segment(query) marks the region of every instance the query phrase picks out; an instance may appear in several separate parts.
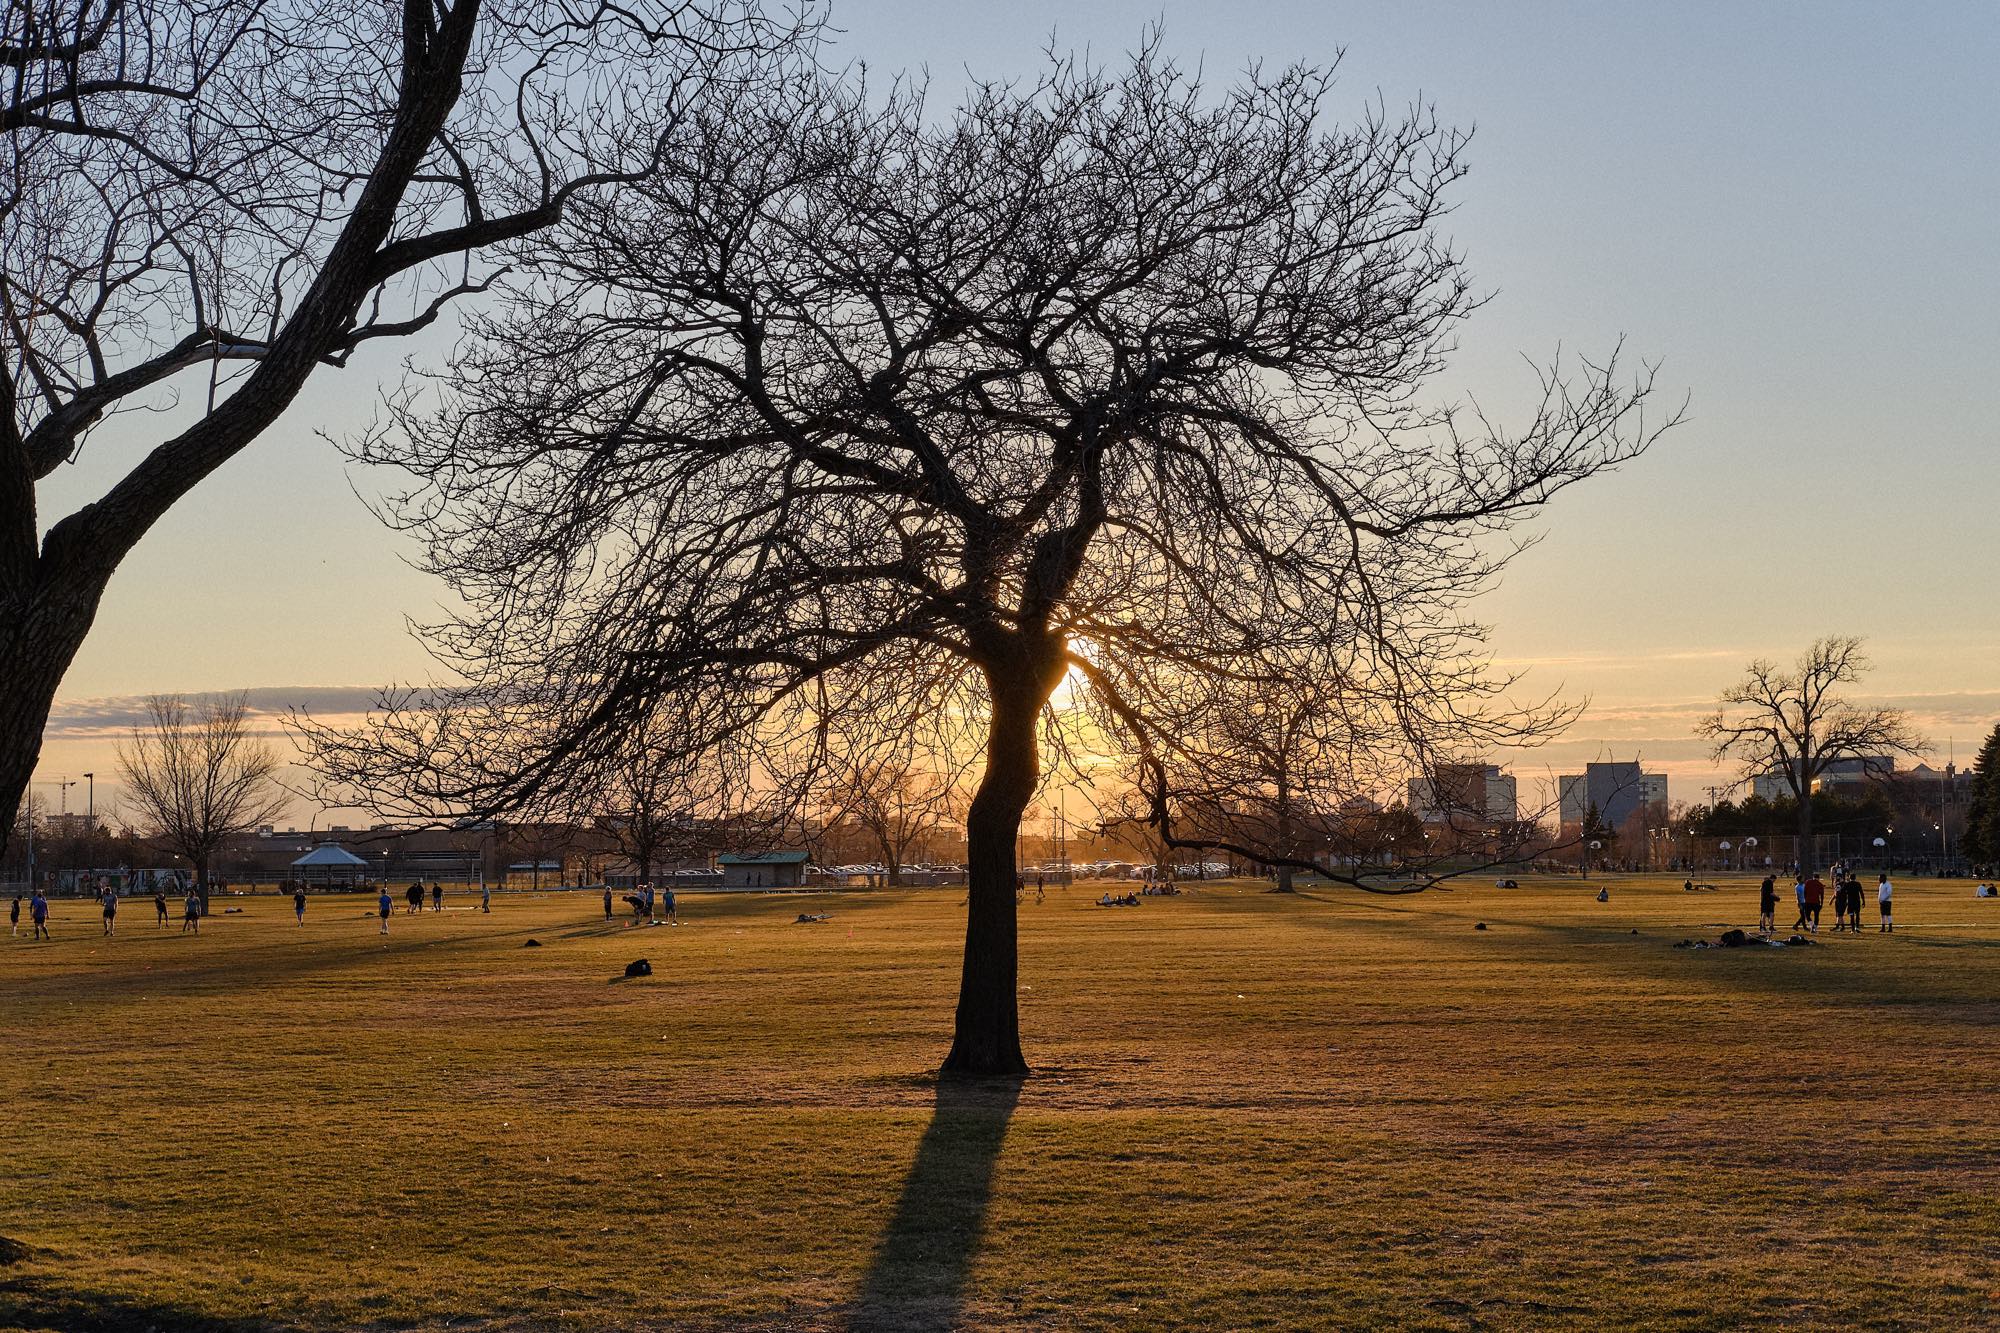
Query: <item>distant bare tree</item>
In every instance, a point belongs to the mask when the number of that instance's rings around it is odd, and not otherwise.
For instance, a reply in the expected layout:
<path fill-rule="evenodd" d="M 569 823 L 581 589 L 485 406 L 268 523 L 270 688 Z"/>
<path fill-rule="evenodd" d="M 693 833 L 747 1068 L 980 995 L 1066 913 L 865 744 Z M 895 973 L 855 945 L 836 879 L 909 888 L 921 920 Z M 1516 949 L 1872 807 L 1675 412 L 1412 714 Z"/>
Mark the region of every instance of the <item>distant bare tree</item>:
<path fill-rule="evenodd" d="M 946 761 L 946 769 L 941 773 L 893 747 L 887 755 L 852 759 L 837 772 L 823 792 L 829 823 L 851 822 L 866 834 L 885 869 L 884 883 L 892 888 L 903 884 L 902 869 L 916 849 L 960 811 L 962 802 L 949 756 L 931 756 L 931 762 Z"/>
<path fill-rule="evenodd" d="M 1357 626 L 1344 652 L 1328 653 L 1331 630 L 1297 653 L 1282 641 L 1230 672 L 1198 672 L 1162 655 L 1125 667 L 1126 685 L 1101 694 L 1102 731 L 1127 743 L 1135 791 L 1121 817 L 1151 824 L 1171 849 L 1225 852 L 1273 867 L 1278 892 L 1291 892 L 1299 870 L 1370 892 L 1409 893 L 1430 886 L 1446 874 L 1513 858 L 1533 839 L 1533 820 L 1493 820 L 1485 808 L 1438 800 L 1440 823 L 1392 846 L 1395 831 L 1380 818 L 1378 800 L 1413 774 L 1435 774 L 1445 756 L 1535 745 L 1568 725 L 1577 710 L 1551 701 L 1519 706 L 1506 699 L 1518 678 L 1489 674 L 1476 656 L 1433 657 L 1418 689 L 1407 679 L 1375 671 Z M 1463 643 L 1477 642 L 1479 631 L 1467 626 Z"/>
<path fill-rule="evenodd" d="M 1929 743 L 1916 731 L 1904 709 L 1856 706 L 1839 692 L 1856 681 L 1871 667 L 1858 637 L 1828 636 L 1813 643 L 1788 670 L 1762 658 L 1748 665 L 1744 679 L 1721 694 L 1720 708 L 1700 721 L 1696 733 L 1711 743 L 1713 758 L 1739 763 L 1745 778 L 1781 774 L 1797 803 L 1800 870 L 1815 870 L 1812 794 L 1816 780 L 1836 762 L 1858 761 L 1867 769 L 1886 777 L 1890 758 L 1925 753 Z"/>
<path fill-rule="evenodd" d="M 1544 377 L 1541 407 L 1513 431 L 1417 402 L 1477 301 L 1460 260 L 1437 234 L 1465 141 L 1424 108 L 1329 125 L 1330 73 L 1297 67 L 1213 94 L 1147 45 L 1115 74 L 1059 60 L 1036 82 L 979 85 L 955 114 L 937 114 L 917 94 L 803 80 L 754 98 L 719 90 L 686 125 L 688 141 L 613 209 L 581 200 L 556 230 L 516 248 L 521 275 L 481 317 L 436 402 L 412 406 L 356 452 L 418 479 L 401 512 L 469 611 L 431 636 L 461 686 L 388 696 L 369 729 L 313 732 L 318 764 L 379 808 L 497 809 L 600 778 L 627 733 L 664 714 L 687 750 L 750 746 L 773 772 L 798 765 L 829 729 L 892 733 L 951 716 L 978 728 L 983 769 L 967 812 L 970 902 L 949 1071 L 1019 1073 L 1015 839 L 1044 771 L 1040 719 L 1064 676 L 1144 732 L 1152 662 L 1196 675 L 1259 674 L 1280 647 L 1339 680 L 1362 675 L 1416 698 L 1475 659 L 1459 607 L 1499 566 L 1486 540 L 1569 485 L 1638 453 L 1650 438 L 1647 376 L 1629 384 L 1613 362 Z"/>
<path fill-rule="evenodd" d="M 746 780 L 736 767 L 722 762 L 698 763 L 655 724 L 634 732 L 607 768 L 608 785 L 590 802 L 591 822 L 632 866 L 639 882 L 649 882 L 664 857 L 706 850 L 724 813 L 733 809 L 723 794 L 729 786 Z"/>
<path fill-rule="evenodd" d="M 670 124 L 693 86 L 747 75 L 760 53 L 793 35 L 740 0 L 641 0 L 622 6 L 556 0 L 433 0 L 327 5 L 308 0 L 0 0 L 0 838 L 35 765 L 50 705 L 119 563 L 166 512 L 279 418 L 317 368 L 344 365 L 364 346 L 427 328 L 455 298 L 485 289 L 499 266 L 482 254 L 553 223 L 570 203 L 647 169 L 662 145 L 637 126 Z M 115 414 L 173 409 L 173 416 L 108 489 L 64 515 L 40 512 L 37 489 L 89 444 L 94 428 Z"/>
<path fill-rule="evenodd" d="M 193 705 L 179 696 L 154 696 L 147 701 L 148 722 L 132 729 L 129 746 L 120 745 L 117 760 L 126 795 L 159 839 L 190 862 L 202 900 L 207 902 L 210 862 L 227 837 L 275 820 L 286 808 L 289 797 L 272 782 L 280 764 L 274 749 L 252 738 L 245 694 L 200 698 Z"/>

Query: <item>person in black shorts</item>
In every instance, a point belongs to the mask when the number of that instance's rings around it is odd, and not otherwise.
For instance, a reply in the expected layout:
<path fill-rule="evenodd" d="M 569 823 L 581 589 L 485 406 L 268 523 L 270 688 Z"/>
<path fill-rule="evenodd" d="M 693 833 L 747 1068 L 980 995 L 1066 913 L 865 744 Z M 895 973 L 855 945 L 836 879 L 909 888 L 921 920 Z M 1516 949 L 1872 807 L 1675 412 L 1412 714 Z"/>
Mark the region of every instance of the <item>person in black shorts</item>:
<path fill-rule="evenodd" d="M 118 895 L 115 887 L 107 886 L 101 897 L 103 925 L 103 934 L 109 936 L 115 932 L 115 919 L 118 907 Z"/>
<path fill-rule="evenodd" d="M 198 935 L 201 909 L 198 893 L 191 889 L 184 900 L 181 933 L 194 933 Z"/>
<path fill-rule="evenodd" d="M 167 897 L 163 889 L 156 888 L 153 901 L 156 908 L 156 926 L 163 927 L 169 922 L 169 911 Z"/>
<path fill-rule="evenodd" d="M 607 885 L 602 896 L 604 916 L 607 920 L 613 919 L 614 913 L 614 906 L 612 889 Z"/>
<path fill-rule="evenodd" d="M 443 891 L 441 884 L 434 882 L 431 888 L 432 910 L 441 912 Z"/>
<path fill-rule="evenodd" d="M 406 897 L 407 909 L 410 914 L 417 914 L 421 912 L 425 890 L 420 882 L 413 882 L 406 891 Z"/>
<path fill-rule="evenodd" d="M 1765 934 L 1774 932 L 1774 921 L 1777 898 L 1774 876 L 1768 875 L 1762 881 L 1760 892 L 1760 910 L 1759 932 Z"/>
<path fill-rule="evenodd" d="M 303 928 L 307 902 L 305 888 L 301 885 L 295 888 L 293 896 L 295 913 L 299 927 Z"/>

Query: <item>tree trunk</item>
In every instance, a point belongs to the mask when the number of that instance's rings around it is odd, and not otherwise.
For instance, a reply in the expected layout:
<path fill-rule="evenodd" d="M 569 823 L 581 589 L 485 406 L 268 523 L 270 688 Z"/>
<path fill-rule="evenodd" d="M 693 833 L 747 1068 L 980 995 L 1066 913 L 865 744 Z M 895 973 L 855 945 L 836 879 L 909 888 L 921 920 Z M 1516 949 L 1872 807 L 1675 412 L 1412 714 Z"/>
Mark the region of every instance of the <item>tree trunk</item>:
<path fill-rule="evenodd" d="M 104 582 L 87 578 L 64 580 L 68 587 L 32 586 L 41 569 L 32 565 L 26 575 L 31 586 L 0 592 L 0 857 L 4 854 L 40 754 L 43 735 L 57 689 L 94 619 Z"/>
<path fill-rule="evenodd" d="M 885 867 L 884 888 L 898 888 L 902 887 L 901 868 L 901 857 L 888 836 L 878 833 L 877 840 L 883 855 L 883 863 Z"/>
<path fill-rule="evenodd" d="M 1816 870 L 1816 860 L 1813 836 L 1813 815 L 1811 798 L 1809 793 L 1800 798 L 1798 820 L 1798 861 L 1800 874 L 1810 877 Z"/>
<path fill-rule="evenodd" d="M 1063 670 L 1060 652 L 1053 650 L 987 670 L 992 702 L 985 772 L 967 813 L 968 920 L 953 1044 L 942 1068 L 945 1073 L 1022 1076 L 1028 1070 L 1020 1047 L 1017 998 L 1016 844 L 1023 815 L 1031 799 L 1039 777 L 1037 734 L 1040 713 Z"/>

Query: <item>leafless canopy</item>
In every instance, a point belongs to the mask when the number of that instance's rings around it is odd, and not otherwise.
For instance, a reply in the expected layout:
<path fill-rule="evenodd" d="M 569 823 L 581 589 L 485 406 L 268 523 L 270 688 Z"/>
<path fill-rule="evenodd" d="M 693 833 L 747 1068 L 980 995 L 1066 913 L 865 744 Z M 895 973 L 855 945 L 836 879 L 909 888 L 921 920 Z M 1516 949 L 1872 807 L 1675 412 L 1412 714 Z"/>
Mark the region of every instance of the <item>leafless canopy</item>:
<path fill-rule="evenodd" d="M 177 696 L 154 696 L 147 701 L 148 722 L 133 728 L 129 746 L 120 746 L 118 760 L 122 783 L 141 818 L 159 838 L 194 866 L 197 885 L 206 891 L 209 861 L 229 835 L 253 829 L 283 813 L 289 797 L 272 782 L 280 764 L 273 748 L 254 739 L 244 694 L 187 700 Z"/>
<path fill-rule="evenodd" d="M 1712 744 L 1713 758 L 1739 763 L 1745 777 L 1781 774 L 1799 805 L 1801 870 L 1811 870 L 1812 794 L 1816 780 L 1835 762 L 1856 761 L 1885 775 L 1887 762 L 1897 756 L 1922 754 L 1929 746 L 1901 709 L 1856 705 L 1841 693 L 1870 669 L 1859 638 L 1830 635 L 1813 643 L 1789 669 L 1763 659 L 1749 663 L 1743 680 L 1722 693 L 1719 708 L 1699 722 L 1697 733 Z"/>
<path fill-rule="evenodd" d="M 644 0 L 624 6 L 557 0 L 407 0 L 333 5 L 314 0 L 0 0 L 0 632 L 0 810 L 11 811 L 32 768 L 50 701 L 120 560 L 165 512 L 278 419 L 316 368 L 343 365 L 363 346 L 423 330 L 456 298 L 485 289 L 499 270 L 490 248 L 551 224 L 568 204 L 650 169 L 686 97 L 700 84 L 750 77 L 762 52 L 791 38 L 798 25 L 769 23 L 745 0 Z M 167 412 L 106 490 L 65 516 L 38 512 L 39 486 L 87 448 L 113 447 L 92 432 L 114 414 Z"/>
<path fill-rule="evenodd" d="M 1041 773 L 1035 722 L 1066 672 L 1119 746 L 1157 752 L 1188 691 L 1215 681 L 1268 682 L 1303 664 L 1330 696 L 1371 691 L 1391 716 L 1415 716 L 1481 667 L 1461 604 L 1496 568 L 1488 539 L 1562 489 L 1643 449 L 1649 388 L 1608 362 L 1545 378 L 1538 412 L 1512 432 L 1421 399 L 1477 297 L 1439 228 L 1466 141 L 1423 107 L 1333 123 L 1331 73 L 1296 67 L 1211 90 L 1146 46 L 1114 73 L 1059 60 L 1033 84 L 978 86 L 956 113 L 937 115 L 918 93 L 800 79 L 779 96 L 707 98 L 653 173 L 611 207 L 580 200 L 557 229 L 517 248 L 518 273 L 429 399 L 415 400 L 359 454 L 416 476 L 398 512 L 472 611 L 431 636 L 462 690 L 394 699 L 366 735 L 318 734 L 321 763 L 392 807 L 500 808 L 558 784 L 595 783 L 622 736 L 664 712 L 688 748 L 743 744 L 788 765 L 827 734 L 963 719 L 980 731 L 986 767 L 967 817 L 974 892 L 959 1032 L 1003 1068 L 1012 1034 L 1014 832 Z M 1005 994 L 1005 1022 L 969 1039 L 966 993 Z"/>

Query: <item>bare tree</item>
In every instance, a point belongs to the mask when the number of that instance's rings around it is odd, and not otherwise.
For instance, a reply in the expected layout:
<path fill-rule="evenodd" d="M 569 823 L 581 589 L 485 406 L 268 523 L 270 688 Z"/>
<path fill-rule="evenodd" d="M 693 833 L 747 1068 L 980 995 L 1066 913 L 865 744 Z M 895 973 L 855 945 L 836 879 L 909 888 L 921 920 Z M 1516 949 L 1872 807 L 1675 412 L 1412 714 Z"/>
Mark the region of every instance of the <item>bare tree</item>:
<path fill-rule="evenodd" d="M 852 760 L 836 773 L 823 793 L 829 825 L 851 822 L 865 833 L 885 868 L 884 883 L 891 888 L 903 885 L 902 869 L 917 849 L 962 807 L 954 771 L 929 769 L 907 754 Z"/>
<path fill-rule="evenodd" d="M 633 129 L 635 106 L 652 126 L 671 121 L 687 90 L 709 79 L 742 77 L 758 53 L 792 35 L 736 0 L 651 0 L 599 7 L 558 0 L 424 0 L 331 6 L 299 0 L 6 0 L 0 10 L 0 632 L 0 817 L 2 837 L 36 762 L 50 703 L 120 562 L 161 516 L 274 422 L 319 367 L 344 365 L 365 345 L 423 330 L 456 298 L 485 289 L 496 269 L 481 253 L 553 223 L 569 203 L 646 169 L 661 145 Z M 40 513 L 37 489 L 90 445 L 94 429 L 115 414 L 172 409 L 172 420 L 107 490 L 65 516 Z"/>
<path fill-rule="evenodd" d="M 981 84 L 954 115 L 927 110 L 921 95 L 804 80 L 756 99 L 717 93 L 686 125 L 690 139 L 613 210 L 582 200 L 548 236 L 514 248 L 520 269 L 438 390 L 356 451 L 418 479 L 401 512 L 470 610 L 431 636 L 461 686 L 386 696 L 372 728 L 311 733 L 319 764 L 380 808 L 499 808 L 596 777 L 632 729 L 665 715 L 685 748 L 750 746 L 782 796 L 830 729 L 892 732 L 953 716 L 979 729 L 983 770 L 968 809 L 969 911 L 949 1071 L 1018 1073 L 1015 837 L 1044 772 L 1040 719 L 1063 678 L 1144 732 L 1153 662 L 1196 676 L 1259 673 L 1281 646 L 1329 673 L 1420 696 L 1440 674 L 1471 669 L 1459 605 L 1498 567 L 1485 538 L 1646 443 L 1648 386 L 1609 363 L 1545 377 L 1540 410 L 1512 431 L 1416 402 L 1478 298 L 1438 228 L 1465 142 L 1425 108 L 1328 125 L 1329 72 L 1253 73 L 1216 96 L 1148 45 L 1115 74 L 1060 61 L 1032 84 Z"/>
<path fill-rule="evenodd" d="M 1818 778 L 1835 762 L 1858 762 L 1868 771 L 1884 777 L 1894 756 L 1923 754 L 1929 743 L 1914 729 L 1905 710 L 1855 705 L 1839 691 L 1859 680 L 1870 666 L 1858 637 L 1830 636 L 1815 641 L 1788 670 L 1762 658 L 1749 664 L 1742 682 L 1722 692 L 1719 709 L 1699 722 L 1696 733 L 1711 743 L 1713 758 L 1738 762 L 1745 778 L 1782 774 L 1798 805 L 1799 869 L 1808 873 L 1816 868 L 1813 838 L 1813 789 Z"/>
<path fill-rule="evenodd" d="M 133 728 L 129 746 L 119 746 L 118 763 L 126 793 L 157 837 L 191 864 L 198 892 L 207 903 L 210 862 L 227 837 L 272 821 L 286 810 L 289 797 L 272 782 L 280 764 L 274 749 L 253 739 L 245 694 L 199 698 L 193 705 L 179 696 L 154 696 L 147 701 L 148 722 Z"/>
<path fill-rule="evenodd" d="M 591 804 L 593 824 L 632 866 L 639 882 L 649 882 L 664 857 L 702 851 L 714 839 L 720 818 L 731 808 L 723 792 L 743 776 L 736 767 L 725 762 L 697 763 L 672 737 L 662 734 L 657 723 L 631 734 L 608 767 L 609 784 Z"/>
<path fill-rule="evenodd" d="M 1226 852 L 1274 867 L 1278 892 L 1291 892 L 1296 871 L 1307 871 L 1367 892 L 1419 892 L 1449 874 L 1511 859 L 1533 838 L 1533 823 L 1516 817 L 1496 822 L 1481 802 L 1458 799 L 1437 775 L 1451 768 L 1445 756 L 1537 744 L 1570 723 L 1577 710 L 1551 701 L 1518 706 L 1507 699 L 1518 678 L 1491 674 L 1469 650 L 1482 632 L 1467 625 L 1455 656 L 1432 656 L 1420 681 L 1375 670 L 1357 625 L 1342 651 L 1330 654 L 1332 627 L 1299 652 L 1277 635 L 1255 662 L 1239 662 L 1231 672 L 1195 671 L 1164 655 L 1126 666 L 1123 688 L 1102 694 L 1102 732 L 1126 743 L 1136 796 L 1122 816 L 1152 824 L 1170 849 Z M 1413 773 L 1428 774 L 1443 797 L 1432 802 L 1438 820 L 1386 856 L 1394 832 L 1380 817 L 1378 799 Z"/>

